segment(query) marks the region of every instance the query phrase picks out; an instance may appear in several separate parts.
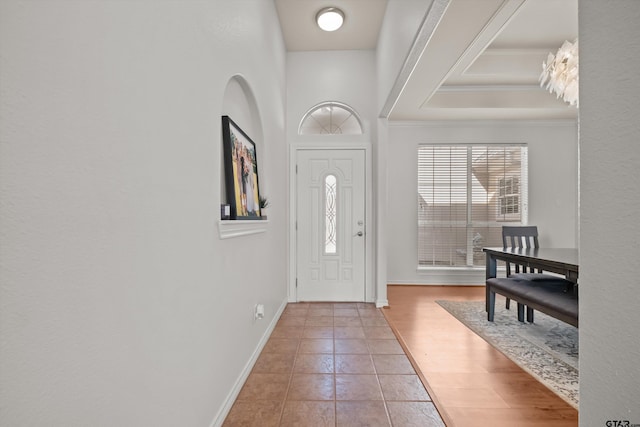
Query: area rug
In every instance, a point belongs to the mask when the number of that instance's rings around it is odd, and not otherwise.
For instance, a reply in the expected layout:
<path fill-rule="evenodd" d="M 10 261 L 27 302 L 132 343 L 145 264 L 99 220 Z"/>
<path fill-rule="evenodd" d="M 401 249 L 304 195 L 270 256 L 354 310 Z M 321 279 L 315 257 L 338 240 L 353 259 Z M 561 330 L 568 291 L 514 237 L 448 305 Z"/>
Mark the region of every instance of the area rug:
<path fill-rule="evenodd" d="M 497 295 L 494 322 L 488 322 L 485 307 L 485 301 L 437 301 L 437 303 L 470 329 L 488 342 L 570 404 L 577 409 L 579 400 L 578 343 L 578 329 L 572 326 L 537 311 L 534 316 L 534 323 L 522 323 L 517 320 L 516 304 L 512 302 L 511 310 L 506 310 L 504 298 Z"/>

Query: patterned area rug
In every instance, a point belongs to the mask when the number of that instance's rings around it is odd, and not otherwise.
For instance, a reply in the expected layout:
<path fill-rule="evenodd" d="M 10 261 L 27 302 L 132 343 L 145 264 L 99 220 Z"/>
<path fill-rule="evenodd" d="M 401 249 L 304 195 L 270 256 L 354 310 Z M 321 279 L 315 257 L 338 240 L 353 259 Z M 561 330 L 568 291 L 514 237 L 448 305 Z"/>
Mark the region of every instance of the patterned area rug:
<path fill-rule="evenodd" d="M 537 311 L 535 312 L 533 324 L 518 322 L 516 304 L 512 302 L 510 311 L 505 309 L 505 300 L 496 294 L 496 309 L 494 322 L 488 322 L 484 301 L 438 301 L 436 302 L 461 322 L 504 354 L 577 409 L 579 400 L 578 385 L 579 381 L 578 362 L 578 329 L 572 326 Z"/>

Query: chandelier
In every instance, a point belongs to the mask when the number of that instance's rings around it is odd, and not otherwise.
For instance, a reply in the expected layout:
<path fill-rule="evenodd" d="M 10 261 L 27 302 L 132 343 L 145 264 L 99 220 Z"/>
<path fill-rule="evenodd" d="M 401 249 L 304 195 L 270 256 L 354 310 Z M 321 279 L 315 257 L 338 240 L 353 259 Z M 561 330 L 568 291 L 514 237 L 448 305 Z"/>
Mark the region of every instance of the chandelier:
<path fill-rule="evenodd" d="M 555 92 L 557 97 L 562 99 L 571 105 L 578 106 L 579 102 L 579 83 L 578 85 L 579 76 L 578 40 L 576 39 L 573 43 L 565 41 L 554 56 L 550 52 L 546 61 L 542 65 L 543 70 L 539 79 L 541 88 L 547 84 L 545 88 L 551 93 Z"/>

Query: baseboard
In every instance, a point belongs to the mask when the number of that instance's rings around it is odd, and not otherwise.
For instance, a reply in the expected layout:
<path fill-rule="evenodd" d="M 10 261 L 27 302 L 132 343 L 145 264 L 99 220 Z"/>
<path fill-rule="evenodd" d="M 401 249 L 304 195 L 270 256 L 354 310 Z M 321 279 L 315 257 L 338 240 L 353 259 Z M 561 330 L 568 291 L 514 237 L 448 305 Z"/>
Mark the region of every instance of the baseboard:
<path fill-rule="evenodd" d="M 226 418 L 242 388 L 251 371 L 273 331 L 287 304 L 286 297 L 285 299 L 277 311 L 271 322 L 265 331 L 251 357 L 245 366 L 241 373 L 214 419 L 210 425 L 210 427 L 220 427 Z"/>
<path fill-rule="evenodd" d="M 389 305 L 388 299 L 382 299 L 376 301 L 376 307 L 379 308 L 388 307 Z"/>
<path fill-rule="evenodd" d="M 389 281 L 388 286 L 400 285 L 405 286 L 485 286 L 485 283 L 464 283 L 460 282 L 454 283 L 436 283 L 432 282 L 408 281 L 403 281 L 400 280 L 396 281 Z"/>
<path fill-rule="evenodd" d="M 387 279 L 387 283 L 402 284 L 417 284 L 424 285 L 428 284 L 437 285 L 477 285 L 484 284 L 486 273 L 484 267 L 461 267 L 457 268 L 445 267 L 418 267 L 413 274 L 409 272 L 401 277 L 393 277 L 393 275 L 388 275 Z"/>

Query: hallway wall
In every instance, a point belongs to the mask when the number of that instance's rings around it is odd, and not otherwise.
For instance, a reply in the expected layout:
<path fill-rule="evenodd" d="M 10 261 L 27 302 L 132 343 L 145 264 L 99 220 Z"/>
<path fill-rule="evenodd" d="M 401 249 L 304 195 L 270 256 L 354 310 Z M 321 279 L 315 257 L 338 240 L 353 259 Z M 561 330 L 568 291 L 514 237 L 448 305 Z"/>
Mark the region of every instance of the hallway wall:
<path fill-rule="evenodd" d="M 287 57 L 287 137 L 291 144 L 306 142 L 333 143 L 337 137 L 329 135 L 298 135 L 298 127 L 303 116 L 310 108 L 319 103 L 327 101 L 337 101 L 351 106 L 360 116 L 365 131 L 365 135 L 340 135 L 341 141 L 370 142 L 372 135 L 372 123 L 375 116 L 375 80 L 376 72 L 374 51 L 359 50 L 355 51 L 328 51 L 288 52 Z"/>
<path fill-rule="evenodd" d="M 287 155 L 285 140 L 285 50 L 273 2 L 263 0 L 166 2 L 150 1 L 67 1 L 29 2 L 6 0 L 0 1 L 0 202 L 0 266 L 2 270 L 0 305 L 0 425 L 111 426 L 203 426 L 219 424 L 227 403 L 286 296 L 286 170 L 280 166 Z M 243 76 L 254 97 L 260 123 L 247 124 L 247 131 L 259 141 L 259 168 L 271 205 L 265 233 L 224 240 L 218 234 L 221 198 L 221 117 L 226 84 L 236 75 Z M 253 321 L 254 304 L 265 303 L 266 319 Z"/>
<path fill-rule="evenodd" d="M 580 427 L 611 425 L 640 425 L 640 370 L 637 363 L 640 359 L 639 320 L 640 293 L 636 268 L 640 254 L 640 223 L 638 219 L 640 200 L 637 196 L 640 185 L 640 122 L 637 117 L 640 106 L 640 86 L 637 81 L 640 63 L 640 2 L 633 0 L 606 2 L 598 0 L 580 0 L 579 18 L 580 23 L 580 211 Z M 619 58 L 625 58 L 622 67 Z"/>
<path fill-rule="evenodd" d="M 375 104 L 376 100 L 375 80 L 376 76 L 375 59 L 375 52 L 368 50 L 355 50 L 351 51 L 327 51 L 287 52 L 287 141 L 291 149 L 290 156 L 295 155 L 295 149 L 307 147 L 320 148 L 336 147 L 364 148 L 367 153 L 366 176 L 370 178 L 373 172 L 369 169 L 372 144 L 375 144 L 376 134 Z M 355 110 L 361 119 L 364 133 L 360 135 L 326 135 L 298 135 L 298 128 L 304 114 L 314 106 L 325 101 L 335 101 L 346 104 Z M 379 290 L 375 289 L 372 269 L 373 257 L 372 242 L 375 236 L 371 203 L 375 189 L 367 180 L 366 189 L 368 199 L 366 203 L 366 237 L 367 241 L 365 293 L 367 301 L 372 302 L 380 295 Z M 290 265 L 292 282 L 290 289 L 291 301 L 296 301 L 295 278 L 295 265 Z M 290 229 L 291 247 L 295 248 L 295 226 L 293 222 Z M 295 222 L 295 198 L 291 198 L 291 218 Z M 294 189 L 296 172 L 292 172 L 290 186 Z"/>

